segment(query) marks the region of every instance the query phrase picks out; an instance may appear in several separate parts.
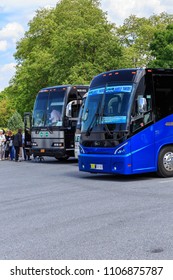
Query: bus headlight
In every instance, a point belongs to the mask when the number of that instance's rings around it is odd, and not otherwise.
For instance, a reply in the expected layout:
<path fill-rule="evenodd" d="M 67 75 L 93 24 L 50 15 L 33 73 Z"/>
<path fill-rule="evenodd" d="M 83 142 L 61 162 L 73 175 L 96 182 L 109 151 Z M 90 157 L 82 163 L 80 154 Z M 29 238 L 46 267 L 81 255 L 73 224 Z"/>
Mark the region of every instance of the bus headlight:
<path fill-rule="evenodd" d="M 51 145 L 54 147 L 63 147 L 63 143 L 55 142 Z"/>
<path fill-rule="evenodd" d="M 38 146 L 38 144 L 36 142 L 32 142 L 31 145 L 34 146 Z"/>

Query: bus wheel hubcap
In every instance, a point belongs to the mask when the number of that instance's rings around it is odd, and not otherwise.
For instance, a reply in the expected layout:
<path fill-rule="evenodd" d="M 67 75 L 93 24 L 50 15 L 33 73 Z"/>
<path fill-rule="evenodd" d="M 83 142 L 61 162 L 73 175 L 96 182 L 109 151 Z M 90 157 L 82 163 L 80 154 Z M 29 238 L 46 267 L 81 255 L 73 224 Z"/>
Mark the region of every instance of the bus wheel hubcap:
<path fill-rule="evenodd" d="M 169 171 L 173 171 L 173 153 L 171 152 L 169 152 L 165 154 L 163 160 L 163 164 L 166 170 Z"/>

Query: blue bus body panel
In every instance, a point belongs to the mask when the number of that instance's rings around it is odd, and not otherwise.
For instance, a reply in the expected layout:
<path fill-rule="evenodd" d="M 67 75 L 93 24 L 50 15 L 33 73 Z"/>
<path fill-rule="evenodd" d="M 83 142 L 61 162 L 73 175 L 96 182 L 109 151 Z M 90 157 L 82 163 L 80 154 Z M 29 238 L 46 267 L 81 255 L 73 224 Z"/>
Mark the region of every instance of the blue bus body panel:
<path fill-rule="evenodd" d="M 173 115 L 169 115 L 169 116 L 156 123 L 155 124 L 154 131 L 155 129 L 155 164 L 157 167 L 157 161 L 160 149 L 165 146 L 168 145 L 173 145 Z"/>
<path fill-rule="evenodd" d="M 104 173 L 127 174 L 131 174 L 149 172 L 153 172 L 157 171 L 157 166 L 159 151 L 163 146 L 173 144 L 173 116 L 171 115 L 146 128 L 125 141 L 125 142 L 113 148 L 108 148 L 82 147 L 85 153 L 80 153 L 79 158 L 79 170 L 82 171 L 97 173 Z"/>
<path fill-rule="evenodd" d="M 155 158 L 154 139 L 154 125 L 152 125 L 136 134 L 132 137 L 130 138 L 131 146 L 132 169 L 132 173 L 151 172 L 156 170 L 155 167 Z"/>

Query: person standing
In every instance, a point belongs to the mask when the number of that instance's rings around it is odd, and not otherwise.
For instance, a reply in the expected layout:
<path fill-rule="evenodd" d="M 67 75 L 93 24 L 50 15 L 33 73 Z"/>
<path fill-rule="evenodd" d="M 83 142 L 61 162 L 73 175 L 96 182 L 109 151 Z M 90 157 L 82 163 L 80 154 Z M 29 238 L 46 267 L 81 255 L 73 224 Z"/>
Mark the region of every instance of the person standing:
<path fill-rule="evenodd" d="M 15 150 L 15 161 L 18 162 L 19 160 L 19 155 L 20 149 L 22 146 L 22 129 L 18 129 L 18 133 L 14 135 L 14 138 L 13 143 Z"/>
<path fill-rule="evenodd" d="M 4 133 L 3 135 L 3 130 L 0 130 L 0 160 L 3 160 L 4 158 L 4 151 L 5 153 L 4 148 L 4 147 L 6 139 Z"/>
<path fill-rule="evenodd" d="M 9 159 L 9 131 L 6 131 L 5 135 L 6 139 L 5 144 L 5 159 Z"/>
<path fill-rule="evenodd" d="M 10 159 L 13 160 L 14 158 L 14 149 L 13 142 L 14 136 L 11 130 L 10 129 L 8 133 L 9 139 L 9 151 Z"/>

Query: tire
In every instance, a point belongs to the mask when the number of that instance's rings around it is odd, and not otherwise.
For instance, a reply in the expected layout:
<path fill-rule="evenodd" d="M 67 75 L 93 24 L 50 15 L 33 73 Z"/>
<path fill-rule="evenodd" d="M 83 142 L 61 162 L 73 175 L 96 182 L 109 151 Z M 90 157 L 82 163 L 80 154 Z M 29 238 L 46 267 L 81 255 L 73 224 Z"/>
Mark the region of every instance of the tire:
<path fill-rule="evenodd" d="M 167 146 L 160 151 L 158 159 L 158 167 L 157 174 L 161 177 L 165 177 L 163 178 L 169 177 L 173 177 L 173 146 Z"/>

